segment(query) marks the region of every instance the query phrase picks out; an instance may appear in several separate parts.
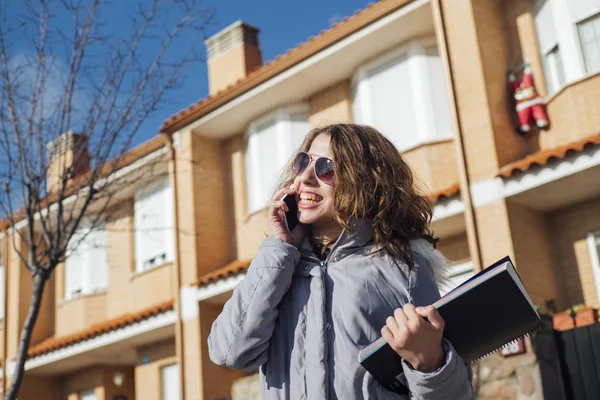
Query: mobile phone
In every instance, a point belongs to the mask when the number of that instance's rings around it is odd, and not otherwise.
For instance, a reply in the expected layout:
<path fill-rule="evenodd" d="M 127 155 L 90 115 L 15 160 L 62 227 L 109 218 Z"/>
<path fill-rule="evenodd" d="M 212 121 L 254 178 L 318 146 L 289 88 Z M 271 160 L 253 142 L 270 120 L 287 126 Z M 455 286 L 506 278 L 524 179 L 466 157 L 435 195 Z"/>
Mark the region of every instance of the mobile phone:
<path fill-rule="evenodd" d="M 294 195 L 288 195 L 286 194 L 280 199 L 285 202 L 288 208 L 288 212 L 284 212 L 284 220 L 286 224 L 287 229 L 291 232 L 299 222 L 298 217 L 298 206 Z"/>

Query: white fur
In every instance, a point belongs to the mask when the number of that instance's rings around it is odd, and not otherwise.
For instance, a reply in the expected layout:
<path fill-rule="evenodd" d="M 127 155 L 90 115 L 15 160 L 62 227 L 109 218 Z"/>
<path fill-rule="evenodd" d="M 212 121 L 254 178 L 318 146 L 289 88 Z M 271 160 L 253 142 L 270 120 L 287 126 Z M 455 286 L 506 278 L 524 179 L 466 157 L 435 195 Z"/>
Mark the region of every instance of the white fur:
<path fill-rule="evenodd" d="M 432 244 L 424 239 L 410 241 L 412 251 L 418 253 L 425 258 L 431 269 L 435 281 L 439 289 L 447 290 L 451 288 L 451 283 L 449 277 L 448 261 L 442 254 L 441 252 L 433 248 Z"/>

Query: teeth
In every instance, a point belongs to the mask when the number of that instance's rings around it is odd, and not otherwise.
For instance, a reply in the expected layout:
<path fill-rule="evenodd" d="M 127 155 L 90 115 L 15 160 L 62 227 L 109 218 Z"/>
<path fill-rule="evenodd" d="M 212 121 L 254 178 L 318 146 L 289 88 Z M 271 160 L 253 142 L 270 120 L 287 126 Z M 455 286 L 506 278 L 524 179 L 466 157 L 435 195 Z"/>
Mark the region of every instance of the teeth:
<path fill-rule="evenodd" d="M 317 203 L 319 200 L 316 195 L 308 194 L 302 194 L 301 196 L 301 200 L 303 201 Z"/>

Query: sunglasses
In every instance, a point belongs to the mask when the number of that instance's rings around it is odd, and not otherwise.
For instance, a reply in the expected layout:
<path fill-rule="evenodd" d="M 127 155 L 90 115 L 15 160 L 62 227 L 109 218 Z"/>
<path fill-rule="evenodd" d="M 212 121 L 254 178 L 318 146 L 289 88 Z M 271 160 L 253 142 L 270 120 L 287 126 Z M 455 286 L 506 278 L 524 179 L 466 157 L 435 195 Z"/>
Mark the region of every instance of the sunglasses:
<path fill-rule="evenodd" d="M 318 179 L 324 183 L 330 184 L 334 177 L 333 160 L 327 157 L 319 157 L 314 160 L 314 172 Z M 304 172 L 313 160 L 310 154 L 303 152 L 299 152 L 296 157 L 293 168 L 294 175 L 298 175 Z"/>

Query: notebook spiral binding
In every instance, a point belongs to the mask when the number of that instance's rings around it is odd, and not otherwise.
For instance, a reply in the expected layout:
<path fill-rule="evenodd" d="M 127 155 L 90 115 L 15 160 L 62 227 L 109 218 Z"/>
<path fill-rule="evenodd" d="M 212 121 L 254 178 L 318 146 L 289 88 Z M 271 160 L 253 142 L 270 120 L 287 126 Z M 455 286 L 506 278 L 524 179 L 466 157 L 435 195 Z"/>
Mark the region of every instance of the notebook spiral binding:
<path fill-rule="evenodd" d="M 499 348 L 489 352 L 471 361 L 471 363 L 479 361 L 498 351 L 498 350 L 511 344 L 516 342 L 518 339 L 522 338 L 527 337 L 532 334 L 539 332 L 544 329 L 545 329 L 545 325 L 543 321 L 539 321 L 541 322 L 535 327 L 531 329 L 527 332 L 511 341 L 505 344 Z"/>

